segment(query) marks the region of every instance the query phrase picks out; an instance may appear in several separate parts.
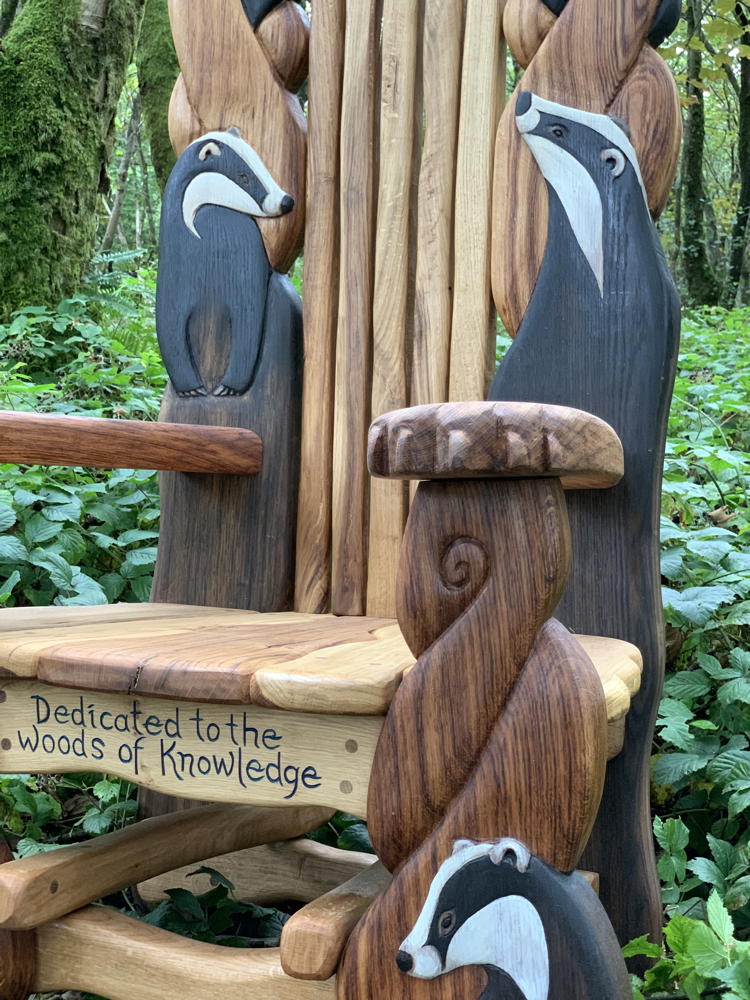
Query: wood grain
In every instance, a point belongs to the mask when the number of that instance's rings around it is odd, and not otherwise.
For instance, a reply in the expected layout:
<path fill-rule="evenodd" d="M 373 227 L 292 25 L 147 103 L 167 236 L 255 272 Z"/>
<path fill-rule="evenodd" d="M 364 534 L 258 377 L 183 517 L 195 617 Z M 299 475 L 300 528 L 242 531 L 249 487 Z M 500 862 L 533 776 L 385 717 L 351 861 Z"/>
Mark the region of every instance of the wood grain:
<path fill-rule="evenodd" d="M 463 0 L 425 0 L 424 26 L 422 44 L 424 127 L 422 153 L 418 178 L 415 300 L 410 403 L 415 404 L 442 402 L 448 398 L 448 389 L 453 289 L 453 244 L 454 198 L 464 16 Z"/>
<path fill-rule="evenodd" d="M 213 854 L 250 847 L 269 841 L 295 837 L 325 821 L 331 812 L 314 808 L 263 809 L 244 806 L 206 806 L 186 812 L 144 820 L 134 825 L 80 844 L 10 862 L 0 867 L 0 927 L 25 930 L 37 927 L 124 887 L 167 870 L 173 865 L 195 863 Z"/>
<path fill-rule="evenodd" d="M 0 611 L 0 674 L 93 690 L 147 695 L 197 701 L 258 705 L 303 712 L 384 715 L 404 670 L 414 662 L 395 622 L 376 619 L 302 615 L 294 613 L 264 614 L 227 610 L 176 607 L 156 616 L 157 605 L 98 606 L 87 615 L 72 615 L 66 620 L 60 613 L 40 616 L 32 608 Z"/>
<path fill-rule="evenodd" d="M 464 36 L 456 174 L 455 209 L 455 239 L 453 309 L 449 385 L 449 400 L 483 400 L 491 377 L 494 355 L 494 318 L 490 290 L 491 215 L 494 138 L 504 90 L 504 47 L 501 40 L 502 3 L 497 0 L 467 0 Z"/>
<path fill-rule="evenodd" d="M 13 931 L 0 929 L 0 995 L 6 1000 L 26 1000 L 33 989 L 36 968 L 36 935 L 34 931 Z M 0 866 L 13 860 L 13 855 L 4 838 L 0 836 Z"/>
<path fill-rule="evenodd" d="M 278 807 L 305 805 L 345 811 L 364 818 L 373 757 L 382 726 L 382 717 L 318 715 L 284 712 L 265 708 L 210 705 L 121 694 L 95 693 L 26 681 L 1 681 L 0 692 L 5 695 L 4 713 L 11 735 L 0 741 L 0 767 L 6 773 L 72 773 L 84 767 L 100 769 L 155 791 L 192 800 Z"/>
<path fill-rule="evenodd" d="M 332 488 L 336 339 L 340 267 L 338 222 L 340 162 L 339 151 L 339 129 L 343 67 L 345 0 L 318 0 L 312 20 L 310 47 L 309 108 L 308 194 L 304 265 L 304 326 L 305 344 L 301 462 L 295 579 L 295 609 L 305 612 L 322 612 L 330 609 Z"/>
<path fill-rule="evenodd" d="M 308 73 L 308 64 L 310 25 L 308 15 L 299 4 L 289 0 L 285 0 L 264 18 L 257 30 L 257 36 L 271 63 L 287 91 L 295 93 L 299 90 Z"/>
<path fill-rule="evenodd" d="M 307 839 L 298 839 L 269 844 L 206 859 L 203 864 L 221 872 L 234 884 L 234 898 L 259 905 L 266 905 L 282 899 L 310 902 L 371 867 L 375 859 L 372 854 L 335 848 Z M 199 894 L 211 888 L 209 875 L 192 875 L 196 865 L 191 864 L 140 883 L 138 887 L 140 897 L 148 904 L 154 905 L 165 898 L 165 889 L 183 888 Z"/>
<path fill-rule="evenodd" d="M 340 254 L 338 329 L 336 349 L 332 516 L 332 570 L 331 609 L 335 614 L 356 615 L 365 612 L 367 563 L 367 500 L 366 439 L 370 416 L 368 402 L 371 394 L 372 336 L 372 310 L 376 121 L 375 100 L 381 14 L 379 0 L 347 0 L 341 129 Z"/>
<path fill-rule="evenodd" d="M 283 928 L 280 947 L 281 964 L 286 974 L 296 979 L 326 981 L 334 975 L 350 934 L 366 911 L 391 882 L 391 874 L 375 860 L 368 869 L 357 874 L 353 878 L 310 903 L 292 915 Z"/>
<path fill-rule="evenodd" d="M 404 975 L 396 968 L 395 955 L 414 923 L 436 872 L 460 837 L 482 842 L 507 836 L 535 846 L 531 851 L 549 863 L 553 860 L 564 870 L 569 870 L 582 850 L 595 815 L 604 774 L 604 710 L 590 665 L 562 626 L 553 621 L 544 625 L 507 701 L 482 750 L 475 770 L 445 810 L 435 817 L 435 825 L 397 873 L 389 889 L 371 907 L 353 933 L 338 978 L 343 994 L 355 1000 L 368 997 L 368 969 L 379 968 L 384 995 L 420 1000 L 437 995 L 443 1000 L 458 1000 L 478 996 L 487 978 L 478 967 L 462 968 L 438 982 L 425 983 Z M 603 995 L 626 1000 L 626 979 L 616 940 L 593 893 L 578 900 L 575 921 L 568 920 L 558 931 L 563 937 L 549 940 L 551 960 L 550 1000 L 599 1000 Z M 455 741 L 464 728 L 458 718 L 474 684 L 467 678 L 461 701 L 453 695 L 451 722 L 435 719 L 434 724 Z M 457 632 L 470 632 L 466 613 L 460 623 L 438 640 L 433 649 Z M 611 974 L 619 987 L 603 993 L 599 974 Z M 603 962 L 604 973 L 592 974 L 591 957 Z M 544 900 L 535 903 L 544 921 Z M 398 776 L 403 794 L 403 762 Z M 467 658 L 460 663 L 464 671 L 471 661 Z"/>
<path fill-rule="evenodd" d="M 184 472 L 246 476 L 258 473 L 261 468 L 263 445 L 257 434 L 248 429 L 227 427 L 207 427 L 196 424 L 182 424 L 0 411 L 0 461 L 24 464 L 77 465 L 89 467 L 170 470 Z"/>
<path fill-rule="evenodd" d="M 291 195 L 299 207 L 305 202 L 305 156 L 306 124 L 298 99 L 286 89 L 244 13 L 242 5 L 231 0 L 214 0 L 209 17 L 202 6 L 189 0 L 169 0 L 170 20 L 187 99 L 192 110 L 190 119 L 199 123 L 197 133 L 188 135 L 191 141 L 206 132 L 236 127 L 257 152 L 281 187 Z M 297 211 L 281 218 L 258 220 L 271 265 L 280 272 L 288 271 L 301 249 L 305 213 Z M 188 117 L 183 110 L 172 138 L 183 140 Z M 173 105 L 176 109 L 184 109 L 184 99 Z"/>
<path fill-rule="evenodd" d="M 544 406 L 531 403 L 481 403 L 477 402 L 428 405 L 388 413 L 374 422 L 370 432 L 368 457 L 370 472 L 376 476 L 412 479 L 448 479 L 544 477 L 560 477 L 568 489 L 602 488 L 614 485 L 623 475 L 622 447 L 614 431 L 603 421 L 585 412 L 558 406 Z"/>
<path fill-rule="evenodd" d="M 408 404 L 407 369 L 408 336 L 410 324 L 408 313 L 408 289 L 411 257 L 412 177 L 415 148 L 415 96 L 420 18 L 419 3 L 404 4 L 399 0 L 384 0 L 383 11 L 378 190 L 375 235 L 371 411 L 374 416 Z M 406 522 L 407 500 L 406 487 L 401 483 L 385 483 L 372 480 L 370 484 L 367 589 L 367 614 L 395 618 L 395 583 L 402 534 Z"/>
<path fill-rule="evenodd" d="M 552 27 L 525 72 L 520 89 L 566 105 L 599 113 L 607 113 L 639 59 L 660 0 L 640 0 L 636 3 L 620 1 L 605 9 L 595 0 L 578 0 L 568 5 Z M 514 335 L 526 310 L 538 273 L 546 240 L 547 217 L 545 184 L 514 123 L 517 92 L 505 108 L 497 133 L 493 198 L 492 283 L 495 303 L 507 330 Z M 670 135 L 666 148 L 642 147 L 636 141 L 636 150 L 643 169 L 652 162 L 654 174 L 664 179 L 672 161 L 673 140 Z M 662 183 L 649 190 L 649 203 L 653 212 L 662 199 Z M 647 138 L 634 130 L 634 139 Z M 513 240 L 506 239 L 509 231 L 517 235 Z M 667 82 L 672 91 L 675 83 Z"/>
<path fill-rule="evenodd" d="M 411 649 L 420 659 L 396 693 L 379 742 L 368 805 L 369 830 L 379 858 L 392 871 L 424 842 L 470 777 L 531 650 L 538 630 L 558 601 L 566 579 L 569 555 L 563 493 L 558 481 L 544 480 L 421 483 L 413 503 L 406 534 L 398 585 L 400 626 Z M 513 587 L 503 577 L 503 567 L 513 567 Z"/>
<path fill-rule="evenodd" d="M 286 977 L 281 968 L 278 949 L 231 949 L 184 938 L 101 907 L 90 907 L 45 925 L 38 933 L 38 967 L 33 989 L 44 993 L 69 989 L 79 990 L 106 996 L 111 1000 L 164 1000 L 165 996 L 178 996 L 183 1000 L 205 1000 L 207 995 L 257 996 L 267 1000 L 334 1000 L 335 983 L 303 982 Z"/>

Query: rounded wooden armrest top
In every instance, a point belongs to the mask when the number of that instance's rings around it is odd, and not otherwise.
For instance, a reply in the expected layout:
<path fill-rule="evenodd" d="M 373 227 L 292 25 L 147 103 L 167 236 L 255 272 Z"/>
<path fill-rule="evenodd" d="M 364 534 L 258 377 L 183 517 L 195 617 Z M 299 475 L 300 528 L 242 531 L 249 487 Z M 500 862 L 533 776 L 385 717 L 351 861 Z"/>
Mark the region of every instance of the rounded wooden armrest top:
<path fill-rule="evenodd" d="M 406 479 L 443 479 L 559 477 L 567 489 L 604 488 L 615 485 L 623 475 L 623 450 L 617 434 L 605 421 L 581 410 L 555 405 L 520 402 L 459 402 L 417 406 L 385 413 L 370 426 L 368 460 L 370 471 L 376 477 Z"/>

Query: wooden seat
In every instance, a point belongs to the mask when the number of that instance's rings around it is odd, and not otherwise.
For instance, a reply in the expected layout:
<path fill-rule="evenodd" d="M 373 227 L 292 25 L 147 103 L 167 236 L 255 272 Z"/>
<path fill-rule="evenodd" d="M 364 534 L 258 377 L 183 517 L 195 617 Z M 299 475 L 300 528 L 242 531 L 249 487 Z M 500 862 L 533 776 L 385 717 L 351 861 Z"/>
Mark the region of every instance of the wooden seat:
<path fill-rule="evenodd" d="M 256 705 L 291 711 L 344 715 L 384 715 L 406 670 L 415 662 L 395 620 L 282 612 L 269 614 L 183 605 L 121 604 L 109 606 L 7 610 L 0 613 L 0 672 L 5 676 L 94 691 L 174 698 L 178 700 Z M 609 723 L 621 721 L 640 683 L 642 660 L 636 646 L 614 639 L 580 635 L 579 640 L 597 668 L 604 689 Z"/>

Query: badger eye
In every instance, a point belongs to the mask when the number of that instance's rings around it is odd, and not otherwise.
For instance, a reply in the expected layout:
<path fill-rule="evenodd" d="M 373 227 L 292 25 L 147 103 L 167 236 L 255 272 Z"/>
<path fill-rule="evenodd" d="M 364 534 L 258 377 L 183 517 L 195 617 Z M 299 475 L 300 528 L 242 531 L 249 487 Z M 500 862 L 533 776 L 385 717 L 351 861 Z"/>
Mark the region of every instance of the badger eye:
<path fill-rule="evenodd" d="M 250 181 L 249 175 L 246 173 L 240 173 L 239 176 L 240 183 L 246 186 L 249 185 Z"/>
<path fill-rule="evenodd" d="M 564 138 L 567 134 L 567 130 L 564 125 L 558 123 L 548 127 L 549 133 L 554 137 L 558 139 Z"/>
<path fill-rule="evenodd" d="M 625 168 L 625 157 L 620 149 L 614 147 L 603 150 L 601 154 L 601 159 L 609 168 L 614 177 L 619 177 L 623 172 Z"/>
<path fill-rule="evenodd" d="M 438 930 L 441 937 L 448 935 L 452 932 L 456 924 L 456 910 L 449 910 L 451 911 L 446 911 L 441 914 L 438 921 Z"/>
<path fill-rule="evenodd" d="M 202 162 L 206 160 L 209 156 L 217 156 L 221 155 L 221 151 L 218 145 L 212 141 L 203 146 L 199 153 L 199 160 Z"/>

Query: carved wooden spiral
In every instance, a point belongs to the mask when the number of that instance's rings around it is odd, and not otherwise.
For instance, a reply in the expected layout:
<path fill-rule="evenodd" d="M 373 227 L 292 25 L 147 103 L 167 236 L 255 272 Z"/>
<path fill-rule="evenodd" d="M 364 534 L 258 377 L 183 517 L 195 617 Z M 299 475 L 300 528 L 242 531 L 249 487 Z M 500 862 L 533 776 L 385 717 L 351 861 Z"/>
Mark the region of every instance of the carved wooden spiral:
<path fill-rule="evenodd" d="M 170 137 L 178 156 L 188 144 L 206 132 L 238 128 L 243 138 L 256 150 L 278 184 L 295 199 L 296 210 L 280 218 L 257 219 L 271 264 L 277 271 L 286 272 L 300 253 L 304 228 L 306 124 L 299 101 L 294 93 L 306 76 L 309 27 L 307 16 L 299 5 L 289 0 L 265 4 L 228 0 L 216 0 L 209 6 L 196 0 L 169 0 L 173 35 L 182 73 L 174 87 L 169 114 Z M 254 17 L 256 28 L 251 22 L 251 11 L 269 9 L 268 13 Z"/>
<path fill-rule="evenodd" d="M 542 0 L 507 0 L 503 23 L 506 40 L 514 57 L 525 70 L 519 88 L 507 104 L 497 134 L 493 204 L 493 246 L 492 275 L 495 303 L 507 329 L 514 336 L 529 304 L 546 243 L 547 215 L 545 184 L 515 125 L 516 98 L 521 89 L 564 105 L 618 117 L 628 124 L 654 217 L 663 211 L 674 178 L 682 133 L 679 99 L 672 75 L 660 55 L 649 45 L 648 38 L 665 0 L 643 0 L 602 5 L 598 0 L 569 0 L 558 16 Z"/>

